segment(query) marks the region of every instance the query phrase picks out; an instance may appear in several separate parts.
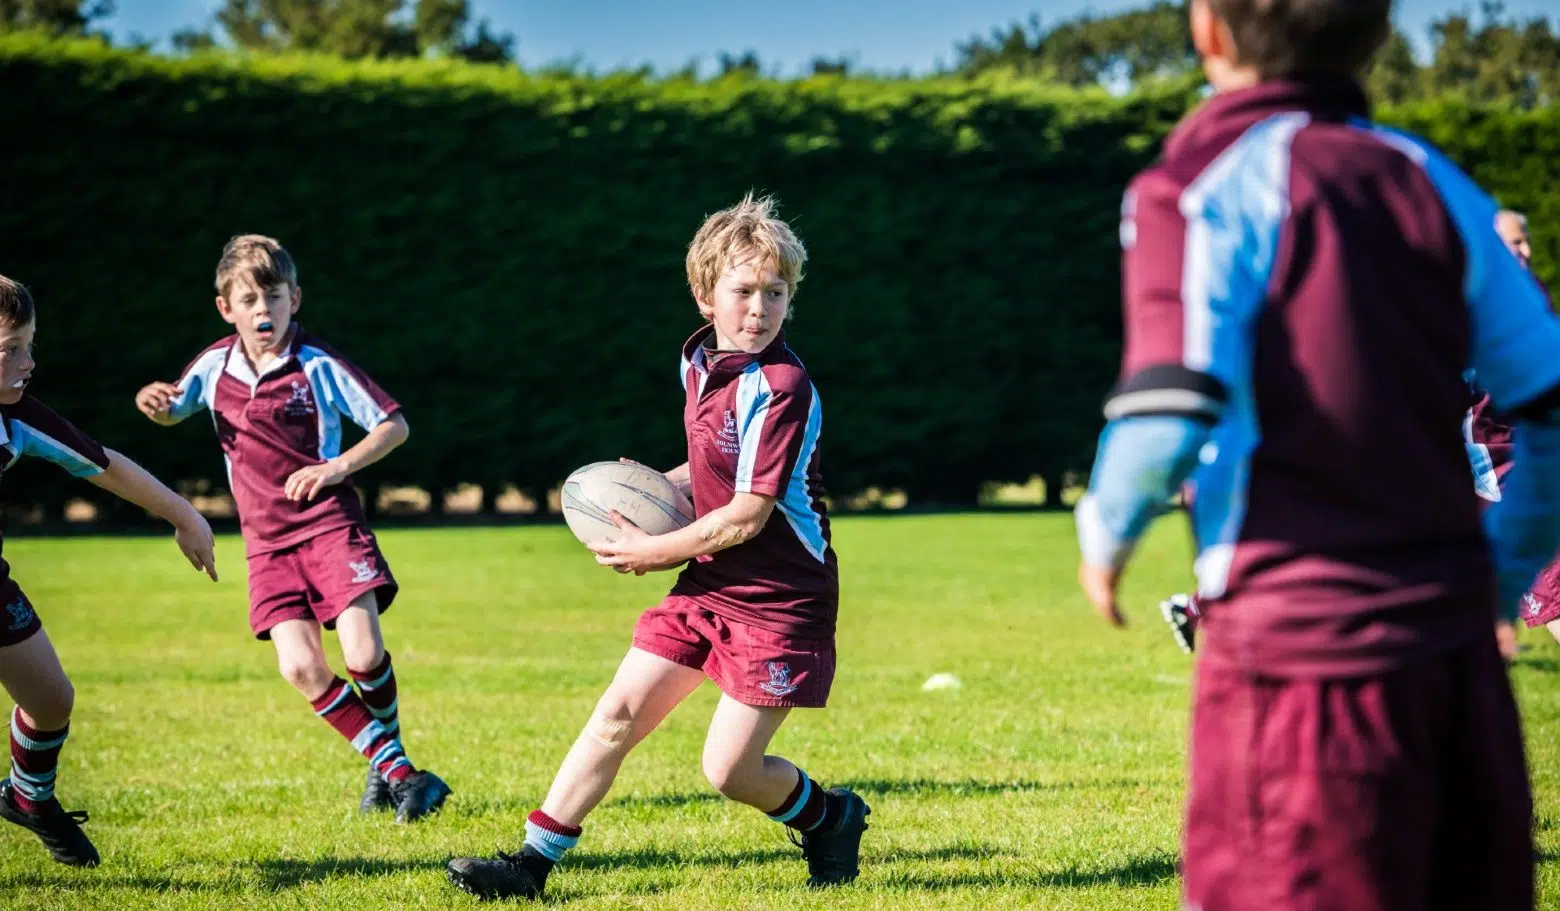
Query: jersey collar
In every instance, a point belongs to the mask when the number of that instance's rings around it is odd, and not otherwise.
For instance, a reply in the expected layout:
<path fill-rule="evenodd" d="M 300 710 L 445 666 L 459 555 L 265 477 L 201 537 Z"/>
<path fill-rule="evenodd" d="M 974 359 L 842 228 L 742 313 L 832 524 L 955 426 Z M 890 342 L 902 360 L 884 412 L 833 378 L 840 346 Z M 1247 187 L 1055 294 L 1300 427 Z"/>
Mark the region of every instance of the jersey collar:
<path fill-rule="evenodd" d="M 767 347 L 756 353 L 742 352 L 724 353 L 712 362 L 709 358 L 706 343 L 714 334 L 714 326 L 707 324 L 699 329 L 683 344 L 683 358 L 698 371 L 705 374 L 718 373 L 741 373 L 755 363 L 763 362 L 773 353 L 786 347 L 784 330 L 780 331 Z"/>
<path fill-rule="evenodd" d="M 284 351 L 267 365 L 265 369 L 256 374 L 242 346 L 242 340 L 236 336 L 228 355 L 224 369 L 227 374 L 253 388 L 265 377 L 281 370 L 297 357 L 304 333 L 301 325 L 295 323 L 289 328 L 290 337 Z"/>

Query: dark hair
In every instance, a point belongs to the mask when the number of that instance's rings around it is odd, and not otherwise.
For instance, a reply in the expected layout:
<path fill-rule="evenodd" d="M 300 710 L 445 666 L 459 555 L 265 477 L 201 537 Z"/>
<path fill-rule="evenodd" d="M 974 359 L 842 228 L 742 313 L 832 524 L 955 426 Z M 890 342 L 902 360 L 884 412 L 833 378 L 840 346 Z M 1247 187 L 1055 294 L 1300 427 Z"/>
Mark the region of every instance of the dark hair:
<path fill-rule="evenodd" d="M 27 288 L 20 283 L 4 276 L 0 276 L 0 325 L 7 327 L 20 327 L 32 322 L 35 316 L 35 308 L 33 299 Z"/>
<path fill-rule="evenodd" d="M 1265 79 L 1311 72 L 1359 75 L 1390 34 L 1392 0 L 1207 0 L 1212 11 L 1228 26 L 1233 37 L 1237 64 L 1255 68 Z"/>

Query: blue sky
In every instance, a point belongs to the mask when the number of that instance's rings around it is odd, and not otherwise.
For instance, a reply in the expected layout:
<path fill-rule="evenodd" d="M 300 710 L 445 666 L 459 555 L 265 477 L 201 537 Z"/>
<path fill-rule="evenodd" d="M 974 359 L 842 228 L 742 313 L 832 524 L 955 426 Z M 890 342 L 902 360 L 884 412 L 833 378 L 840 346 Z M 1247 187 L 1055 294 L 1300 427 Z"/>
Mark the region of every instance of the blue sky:
<path fill-rule="evenodd" d="M 1142 0 L 785 0 L 778 2 L 733 2 L 729 0 L 471 0 L 474 12 L 517 36 L 520 59 L 528 66 L 577 57 L 599 70 L 649 63 L 659 70 L 672 70 L 697 57 L 709 65 L 720 52 L 756 51 L 767 67 L 778 65 L 786 75 L 800 71 L 814 56 L 849 57 L 859 66 L 875 70 L 924 72 L 953 61 L 955 43 L 1039 11 L 1043 21 L 1056 21 L 1087 11 L 1107 13 L 1143 5 Z M 117 0 L 118 12 L 104 23 L 118 40 L 137 34 L 160 41 L 182 26 L 207 24 L 222 0 Z M 1429 21 L 1443 14 L 1472 7 L 1473 3 L 1442 0 L 1397 0 L 1397 20 L 1422 45 Z M 1555 12 L 1557 0 L 1506 0 L 1507 11 L 1523 18 Z"/>

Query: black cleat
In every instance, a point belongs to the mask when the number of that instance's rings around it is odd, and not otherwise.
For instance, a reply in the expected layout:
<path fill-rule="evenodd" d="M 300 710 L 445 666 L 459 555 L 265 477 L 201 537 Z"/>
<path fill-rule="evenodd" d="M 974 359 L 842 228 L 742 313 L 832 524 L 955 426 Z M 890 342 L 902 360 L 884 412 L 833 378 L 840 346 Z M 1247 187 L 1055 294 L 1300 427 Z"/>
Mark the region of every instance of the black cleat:
<path fill-rule="evenodd" d="M 822 888 L 852 882 L 859 874 L 860 837 L 868 828 L 866 818 L 872 811 L 862 798 L 845 788 L 835 788 L 825 792 L 838 799 L 842 815 L 828 824 L 826 829 L 803 833 L 799 844 L 808 865 L 810 875 L 808 885 L 814 888 Z"/>
<path fill-rule="evenodd" d="M 522 862 L 522 855 L 499 852 L 493 859 L 464 857 L 451 860 L 446 867 L 447 878 L 456 887 L 481 899 L 519 898 L 526 899 L 540 899 L 544 883 L 539 883 Z"/>
<path fill-rule="evenodd" d="M 1194 653 L 1197 616 L 1193 613 L 1195 601 L 1192 597 L 1182 594 L 1176 594 L 1160 603 L 1161 612 L 1166 622 L 1170 626 L 1173 637 L 1182 650 L 1188 654 Z"/>
<path fill-rule="evenodd" d="M 407 823 L 415 821 L 438 810 L 452 792 L 448 785 L 436 775 L 427 771 L 416 771 L 402 781 L 389 785 L 396 808 L 396 823 Z"/>
<path fill-rule="evenodd" d="M 29 813 L 22 810 L 14 803 L 12 782 L 4 778 L 0 783 L 0 817 L 32 832 L 39 838 L 57 862 L 78 867 L 96 867 L 100 861 L 99 853 L 81 829 L 80 824 L 89 820 L 87 811 L 64 811 L 56 800 L 51 798 L 38 813 Z"/>
<path fill-rule="evenodd" d="M 396 805 L 390 785 L 376 769 L 370 764 L 367 779 L 360 803 L 359 811 L 364 814 L 368 814 L 396 809 Z"/>

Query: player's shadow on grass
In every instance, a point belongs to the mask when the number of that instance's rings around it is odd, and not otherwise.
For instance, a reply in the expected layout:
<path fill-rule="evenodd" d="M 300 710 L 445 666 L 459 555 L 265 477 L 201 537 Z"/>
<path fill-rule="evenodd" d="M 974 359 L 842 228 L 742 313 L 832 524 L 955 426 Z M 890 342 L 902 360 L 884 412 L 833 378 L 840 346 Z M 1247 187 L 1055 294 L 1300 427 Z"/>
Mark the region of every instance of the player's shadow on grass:
<path fill-rule="evenodd" d="M 313 859 L 278 858 L 258 861 L 255 865 L 265 886 L 272 890 L 286 890 L 335 878 L 364 876 L 375 877 L 410 871 L 442 870 L 447 861 L 440 859 L 400 860 L 373 859 L 349 857 L 326 857 Z"/>
<path fill-rule="evenodd" d="M 694 866 L 733 869 L 742 866 L 780 864 L 794 867 L 798 885 L 806 877 L 806 868 L 799 850 L 793 847 L 743 851 L 710 850 L 674 851 L 651 849 L 593 854 L 571 854 L 568 861 L 570 868 L 581 870 L 609 871 L 626 867 L 653 872 L 651 878 L 610 889 L 613 895 L 652 896 L 686 887 L 688 880 L 678 869 Z M 921 850 L 893 850 L 881 858 L 869 853 L 863 861 L 864 866 L 894 863 L 922 863 L 961 860 L 989 860 L 1012 854 L 988 846 L 977 844 L 961 844 Z M 600 900 L 604 895 L 592 891 L 590 880 L 580 880 L 565 889 L 580 888 L 579 892 L 566 891 L 549 893 L 549 903 L 557 905 L 580 900 Z"/>
<path fill-rule="evenodd" d="M 911 779 L 859 779 L 842 782 L 842 785 L 865 795 L 953 797 L 989 796 L 1033 792 L 1055 792 L 1085 790 L 1129 790 L 1149 786 L 1157 783 L 1126 779 L 1092 780 L 1072 780 L 1049 782 L 1029 780 L 994 780 L 962 779 L 948 780 L 915 778 Z"/>
<path fill-rule="evenodd" d="M 29 873 L 0 877 L 0 896 L 31 889 L 66 888 L 73 892 L 93 890 L 130 889 L 149 891 L 167 895 L 211 891 L 231 891 L 230 887 L 223 884 L 161 877 L 104 873 L 97 870 L 79 872 L 63 869 L 53 877 Z"/>
<path fill-rule="evenodd" d="M 800 862 L 802 858 L 799 848 L 787 846 L 752 850 L 719 850 L 697 849 L 682 851 L 644 848 L 627 851 L 571 854 L 568 859 L 569 867 L 585 870 L 611 869 L 627 867 L 646 869 L 692 866 L 732 868 L 740 866 L 774 863 Z M 892 862 L 929 862 L 953 860 L 989 859 L 1003 855 L 1001 850 L 978 844 L 962 844 L 922 850 L 893 850 L 887 859 Z"/>
<path fill-rule="evenodd" d="M 924 778 L 909 779 L 857 779 L 840 782 L 841 786 L 847 787 L 865 796 L 906 796 L 951 797 L 987 796 L 1018 793 L 1087 790 L 1129 790 L 1161 783 L 1126 779 L 1043 782 L 1028 780 L 989 781 L 973 779 L 944 780 Z M 610 800 L 603 806 L 632 808 L 641 807 L 675 807 L 726 802 L 726 798 L 711 789 L 707 791 L 624 796 Z"/>
<path fill-rule="evenodd" d="M 1134 857 L 1119 865 L 1100 868 L 1069 867 L 1062 870 L 1046 871 L 963 872 L 944 874 L 920 871 L 904 873 L 890 872 L 879 881 L 885 889 L 940 891 L 968 888 L 983 888 L 1002 887 L 1032 889 L 1088 888 L 1097 886 L 1136 887 L 1158 885 L 1175 880 L 1179 874 L 1177 856 L 1167 852 L 1157 852 L 1152 854 Z"/>

